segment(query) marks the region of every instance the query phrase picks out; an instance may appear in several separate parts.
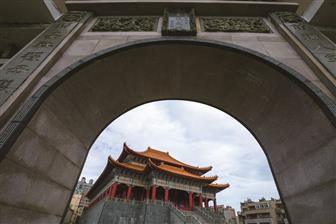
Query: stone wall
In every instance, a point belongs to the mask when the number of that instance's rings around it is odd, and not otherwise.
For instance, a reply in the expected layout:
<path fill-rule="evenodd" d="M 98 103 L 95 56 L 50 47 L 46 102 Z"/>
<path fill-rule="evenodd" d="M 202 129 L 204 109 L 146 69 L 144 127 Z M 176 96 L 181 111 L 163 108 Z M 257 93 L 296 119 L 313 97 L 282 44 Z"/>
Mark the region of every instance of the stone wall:
<path fill-rule="evenodd" d="M 182 223 L 179 217 L 171 215 L 170 209 L 166 205 L 152 204 L 153 203 L 148 204 L 136 202 L 128 202 L 108 200 L 103 200 L 87 210 L 83 215 L 80 220 L 80 224 L 133 224 L 143 223 L 146 224 L 155 224 Z M 173 217 L 174 222 L 170 222 L 170 217 Z"/>
<path fill-rule="evenodd" d="M 80 223 L 85 223 L 89 224 L 94 223 L 98 223 L 99 221 L 99 219 L 103 211 L 105 205 L 105 201 L 103 200 L 99 202 L 96 205 L 85 211 L 84 212 L 82 216 L 81 215 Z"/>
<path fill-rule="evenodd" d="M 158 205 L 152 204 L 148 204 L 146 205 L 145 206 L 145 223 L 148 224 L 158 224 L 156 223 L 166 224 L 170 223 L 169 216 L 170 218 L 170 212 L 169 208 L 165 205 Z"/>

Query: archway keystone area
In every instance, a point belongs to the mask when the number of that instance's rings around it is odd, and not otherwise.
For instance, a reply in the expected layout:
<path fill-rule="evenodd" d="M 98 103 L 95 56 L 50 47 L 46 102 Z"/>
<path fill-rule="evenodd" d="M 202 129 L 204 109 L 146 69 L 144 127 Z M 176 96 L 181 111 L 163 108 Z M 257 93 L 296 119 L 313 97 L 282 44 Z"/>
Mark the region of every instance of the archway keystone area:
<path fill-rule="evenodd" d="M 180 99 L 201 102 L 215 107 L 233 116 L 252 132 L 262 147 L 267 157 L 280 194 L 292 223 L 297 224 L 321 223 L 326 224 L 335 223 L 336 165 L 335 161 L 336 137 L 336 115 L 335 104 L 316 87 L 293 70 L 265 56 L 237 46 L 210 41 L 204 41 L 186 38 L 160 38 L 135 42 L 108 49 L 90 56 L 72 65 L 57 75 L 35 93 L 2 133 L 0 172 L 0 223 L 18 222 L 33 223 L 60 223 L 91 145 L 104 128 L 112 121 L 127 111 L 143 103 L 164 99 Z"/>

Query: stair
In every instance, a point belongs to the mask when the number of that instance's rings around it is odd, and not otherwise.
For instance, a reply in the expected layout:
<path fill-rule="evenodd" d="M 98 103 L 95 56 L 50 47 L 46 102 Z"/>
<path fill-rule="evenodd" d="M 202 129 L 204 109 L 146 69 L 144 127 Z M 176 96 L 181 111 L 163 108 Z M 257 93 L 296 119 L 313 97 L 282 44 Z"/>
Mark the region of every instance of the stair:
<path fill-rule="evenodd" d="M 198 224 L 212 224 L 212 222 L 208 220 L 207 220 L 196 212 L 192 211 L 183 211 L 184 214 L 188 217 L 190 217 L 190 221 L 193 223 Z"/>

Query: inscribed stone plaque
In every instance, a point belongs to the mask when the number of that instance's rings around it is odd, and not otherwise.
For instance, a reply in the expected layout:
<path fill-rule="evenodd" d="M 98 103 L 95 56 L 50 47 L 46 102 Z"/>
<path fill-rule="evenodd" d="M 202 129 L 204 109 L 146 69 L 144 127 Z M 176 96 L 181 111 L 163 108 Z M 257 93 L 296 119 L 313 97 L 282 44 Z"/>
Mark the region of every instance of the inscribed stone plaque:
<path fill-rule="evenodd" d="M 165 9 L 163 19 L 162 35 L 167 36 L 179 36 L 183 35 L 187 36 L 196 35 L 196 31 L 195 18 L 194 10 L 192 9 L 186 8 L 188 9 L 183 8 L 185 9 Z"/>
<path fill-rule="evenodd" d="M 188 14 L 186 13 L 177 13 L 173 15 L 168 17 L 168 29 L 171 30 L 175 29 L 178 30 L 190 30 L 190 19 Z"/>
<path fill-rule="evenodd" d="M 67 13 L 47 28 L 44 32 L 17 54 L 4 66 L 0 70 L 0 106 L 18 89 L 41 64 L 72 30 L 80 23 L 82 23 L 88 19 L 90 14 L 86 12 L 81 12 L 73 11 Z"/>
<path fill-rule="evenodd" d="M 313 26 L 309 24 L 304 20 L 296 14 L 291 12 L 277 12 L 271 14 L 271 17 L 276 24 L 282 24 L 300 41 L 311 53 L 336 79 L 336 65 L 335 67 L 336 59 L 336 46 L 328 39 L 317 29 Z"/>

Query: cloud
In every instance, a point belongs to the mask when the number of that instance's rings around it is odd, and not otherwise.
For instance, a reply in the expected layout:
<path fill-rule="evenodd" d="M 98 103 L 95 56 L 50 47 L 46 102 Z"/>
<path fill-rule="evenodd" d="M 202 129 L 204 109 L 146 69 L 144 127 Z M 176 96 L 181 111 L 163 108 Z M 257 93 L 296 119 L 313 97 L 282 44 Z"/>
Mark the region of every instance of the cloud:
<path fill-rule="evenodd" d="M 231 116 L 216 109 L 199 103 L 184 101 L 160 101 L 140 106 L 126 113 L 110 124 L 101 134 L 93 145 L 91 149 L 82 173 L 85 177 L 96 179 L 105 166 L 109 155 L 115 158 L 119 156 L 124 141 L 131 147 L 139 151 L 145 150 L 149 146 L 164 151 L 169 151 L 170 155 L 184 162 L 198 166 L 205 166 L 212 165 L 214 169 L 206 175 L 219 175 L 218 183 L 230 183 L 231 187 L 217 194 L 218 204 L 230 205 L 239 210 L 240 202 L 250 198 L 256 200 L 262 197 L 268 198 L 272 197 L 279 198 L 265 154 L 249 131 Z"/>

